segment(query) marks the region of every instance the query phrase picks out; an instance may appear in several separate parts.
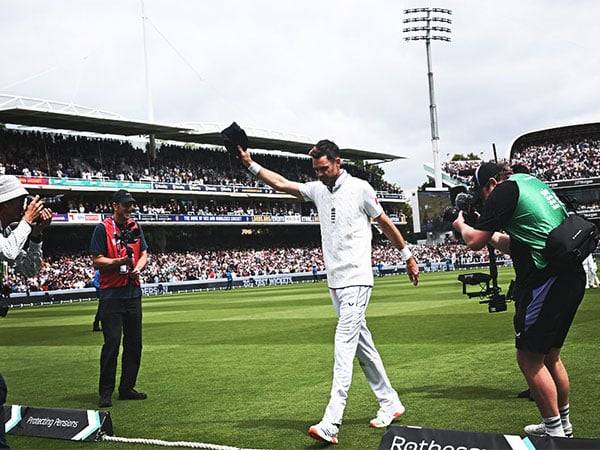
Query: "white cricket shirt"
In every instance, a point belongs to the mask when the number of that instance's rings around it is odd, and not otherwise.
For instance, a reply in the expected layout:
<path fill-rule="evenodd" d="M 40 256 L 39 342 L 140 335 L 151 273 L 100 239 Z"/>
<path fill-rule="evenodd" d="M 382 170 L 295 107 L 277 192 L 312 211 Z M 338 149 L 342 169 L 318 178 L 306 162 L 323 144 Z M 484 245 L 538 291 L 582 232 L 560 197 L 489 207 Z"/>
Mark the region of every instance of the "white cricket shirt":
<path fill-rule="evenodd" d="M 375 191 L 366 181 L 353 177 L 343 170 L 331 192 L 326 185 L 319 181 L 305 183 L 300 185 L 300 191 L 305 200 L 314 202 L 317 208 L 319 216 L 324 260 L 327 273 L 328 287 L 334 289 L 351 286 L 373 286 L 373 277 L 371 263 L 371 242 L 372 238 L 371 219 L 377 217 L 383 213 L 383 209 L 377 200 Z"/>

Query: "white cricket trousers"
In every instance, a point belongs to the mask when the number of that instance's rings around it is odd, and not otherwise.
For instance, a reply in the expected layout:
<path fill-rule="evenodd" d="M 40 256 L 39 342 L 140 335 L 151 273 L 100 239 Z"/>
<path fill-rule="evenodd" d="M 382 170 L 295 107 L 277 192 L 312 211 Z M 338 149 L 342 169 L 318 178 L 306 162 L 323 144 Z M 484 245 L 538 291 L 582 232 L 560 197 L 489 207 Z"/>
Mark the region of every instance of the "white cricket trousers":
<path fill-rule="evenodd" d="M 337 289 L 330 289 L 330 294 L 338 319 L 335 335 L 333 379 L 330 400 L 322 420 L 334 424 L 341 424 L 352 377 L 354 356 L 358 357 L 360 365 L 370 386 L 374 393 L 381 408 L 388 409 L 397 406 L 400 402 L 397 392 L 393 389 L 388 378 L 381 358 L 375 346 L 370 332 L 367 327 L 365 315 L 372 289 L 370 286 L 353 286 Z"/>

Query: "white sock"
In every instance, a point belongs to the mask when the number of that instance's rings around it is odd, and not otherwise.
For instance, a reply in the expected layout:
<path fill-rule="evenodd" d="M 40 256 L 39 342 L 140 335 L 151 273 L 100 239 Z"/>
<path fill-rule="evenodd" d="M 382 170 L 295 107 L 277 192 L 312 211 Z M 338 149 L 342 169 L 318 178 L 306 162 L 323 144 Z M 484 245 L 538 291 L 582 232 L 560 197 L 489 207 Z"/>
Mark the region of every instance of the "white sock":
<path fill-rule="evenodd" d="M 543 418 L 546 430 L 546 434 L 550 436 L 559 437 L 565 437 L 565 435 L 562 424 L 560 414 L 559 416 L 547 417 Z"/>
<path fill-rule="evenodd" d="M 570 406 L 568 403 L 565 405 L 560 407 L 559 409 L 562 425 L 564 430 L 567 437 L 571 437 L 568 435 L 572 435 L 572 425 L 570 421 Z"/>

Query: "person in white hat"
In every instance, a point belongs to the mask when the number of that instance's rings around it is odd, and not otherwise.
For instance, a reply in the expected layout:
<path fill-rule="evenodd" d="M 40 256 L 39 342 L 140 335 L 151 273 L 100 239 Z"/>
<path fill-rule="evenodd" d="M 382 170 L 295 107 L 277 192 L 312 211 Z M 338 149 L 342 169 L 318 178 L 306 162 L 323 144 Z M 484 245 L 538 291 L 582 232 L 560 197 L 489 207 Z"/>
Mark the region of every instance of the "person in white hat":
<path fill-rule="evenodd" d="M 42 232 L 52 221 L 52 212 L 49 208 L 45 208 L 42 202 L 37 195 L 25 208 L 25 199 L 28 193 L 17 178 L 11 175 L 1 175 L 0 180 L 0 261 L 7 261 L 10 265 L 14 265 L 14 271 L 29 277 L 34 275 L 40 270 L 42 255 Z M 6 400 L 7 389 L 3 378 L 0 374 L 0 425 L 4 423 L 3 406 Z M 0 448 L 9 448 L 5 440 L 4 426 L 0 426 Z M 29 239 L 29 249 L 24 250 L 25 245 Z M 0 272 L 0 286 L 4 283 Z"/>

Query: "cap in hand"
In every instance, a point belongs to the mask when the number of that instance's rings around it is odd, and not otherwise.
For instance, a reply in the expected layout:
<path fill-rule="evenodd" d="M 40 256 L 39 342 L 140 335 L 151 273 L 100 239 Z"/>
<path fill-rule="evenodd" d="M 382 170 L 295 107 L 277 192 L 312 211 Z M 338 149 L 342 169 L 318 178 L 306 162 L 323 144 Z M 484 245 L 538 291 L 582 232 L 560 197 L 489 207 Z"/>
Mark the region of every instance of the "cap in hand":
<path fill-rule="evenodd" d="M 221 135 L 223 139 L 223 144 L 227 150 L 232 156 L 239 157 L 238 146 L 241 146 L 245 151 L 248 147 L 248 138 L 244 130 L 234 121 L 230 126 L 221 131 Z"/>

